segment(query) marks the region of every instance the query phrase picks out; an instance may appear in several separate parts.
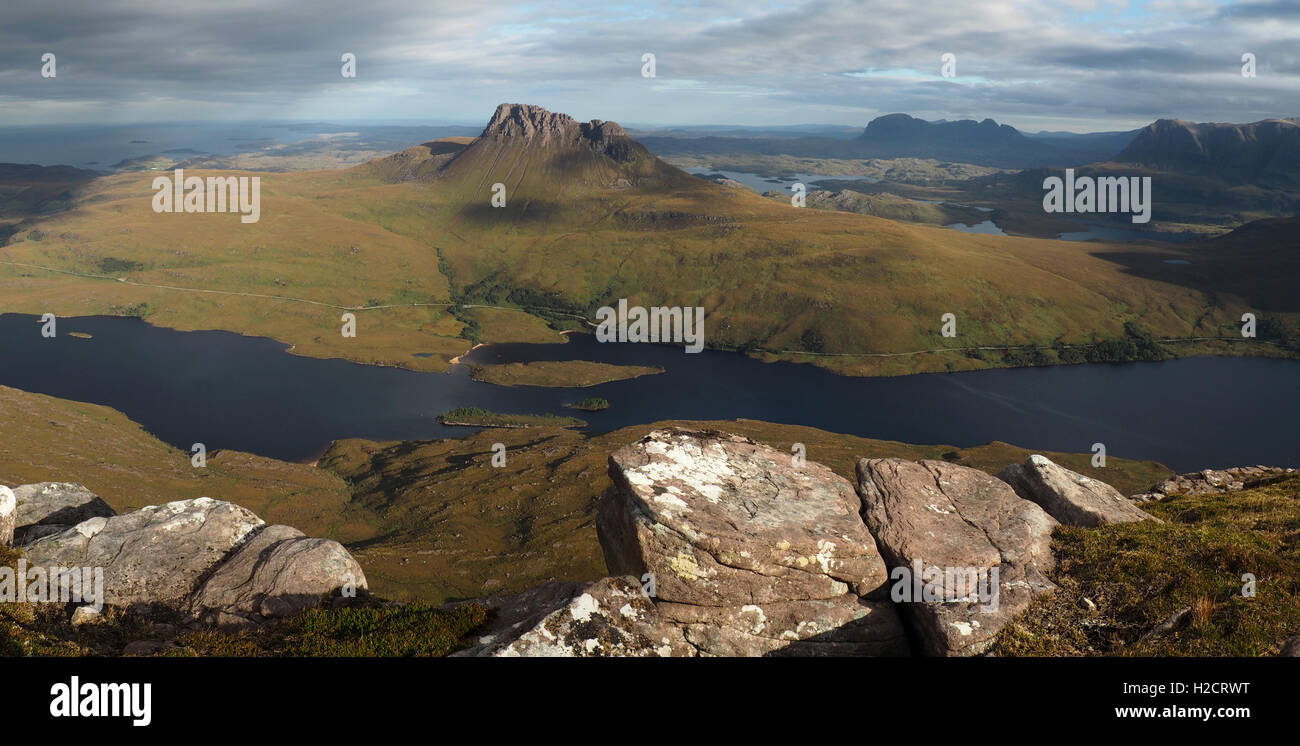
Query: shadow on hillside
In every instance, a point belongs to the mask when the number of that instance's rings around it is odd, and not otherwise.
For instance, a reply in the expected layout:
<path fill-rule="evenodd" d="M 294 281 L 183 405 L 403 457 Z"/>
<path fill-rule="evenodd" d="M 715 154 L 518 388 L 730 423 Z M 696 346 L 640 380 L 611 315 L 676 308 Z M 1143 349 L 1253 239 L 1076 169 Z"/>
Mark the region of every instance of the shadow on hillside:
<path fill-rule="evenodd" d="M 530 225 L 544 224 L 558 219 L 563 213 L 563 209 L 558 203 L 521 196 L 507 200 L 506 207 L 493 207 L 486 198 L 466 205 L 460 209 L 461 220 L 481 229 L 489 229 L 521 224 Z"/>
<path fill-rule="evenodd" d="M 1205 293 L 1213 299 L 1226 295 L 1238 296 L 1256 310 L 1279 312 L 1300 312 L 1300 294 L 1297 290 L 1297 277 L 1300 273 L 1300 251 L 1274 246 L 1263 246 L 1244 249 L 1207 243 L 1193 246 L 1166 248 L 1160 250 L 1135 247 L 1126 251 L 1094 251 L 1091 255 L 1121 266 L 1124 273 L 1145 279 L 1177 285 Z"/>

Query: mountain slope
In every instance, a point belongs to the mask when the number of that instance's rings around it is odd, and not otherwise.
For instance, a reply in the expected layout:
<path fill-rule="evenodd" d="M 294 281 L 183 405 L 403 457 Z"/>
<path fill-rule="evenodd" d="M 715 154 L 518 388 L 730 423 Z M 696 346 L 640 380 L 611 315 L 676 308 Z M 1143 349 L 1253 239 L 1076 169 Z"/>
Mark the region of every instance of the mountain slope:
<path fill-rule="evenodd" d="M 1078 349 L 1134 349 L 1134 339 L 1233 336 L 1248 300 L 1177 282 L 1177 268 L 1155 260 L 1165 275 L 1135 276 L 1105 245 L 970 234 L 843 212 L 801 208 L 699 179 L 665 164 L 610 122 L 581 123 L 536 107 L 504 105 L 472 143 L 425 147 L 348 170 L 262 174 L 263 220 L 247 226 L 231 215 L 157 215 L 150 209 L 150 174 L 119 174 L 94 181 L 74 209 L 39 221 L 43 238 L 4 246 L 5 260 L 98 276 L 100 264 L 131 269 L 100 279 L 33 269 L 0 267 L 0 313 L 139 313 L 152 322 L 182 328 L 221 328 L 267 336 L 293 344 L 297 353 L 440 370 L 475 341 L 553 341 L 539 320 L 586 330 L 599 307 L 627 298 L 630 305 L 704 307 L 706 346 L 816 364 L 850 374 L 894 374 L 1095 359 Z M 1165 353 L 1257 351 L 1239 344 L 1177 345 Z M 1277 275 L 1282 268 L 1268 260 L 1238 268 L 1242 281 Z M 358 336 L 339 336 L 340 312 L 358 308 Z M 958 317 L 958 337 L 939 334 L 946 313 Z M 495 183 L 506 185 L 506 207 L 491 204 Z"/>
<path fill-rule="evenodd" d="M 1141 130 L 1137 136 L 1114 160 L 1118 162 L 1136 164 L 1164 171 L 1208 176 L 1228 183 L 1262 186 L 1300 186 L 1300 118 L 1292 119 L 1271 119 L 1247 124 L 1193 123 L 1180 120 L 1161 119 Z"/>

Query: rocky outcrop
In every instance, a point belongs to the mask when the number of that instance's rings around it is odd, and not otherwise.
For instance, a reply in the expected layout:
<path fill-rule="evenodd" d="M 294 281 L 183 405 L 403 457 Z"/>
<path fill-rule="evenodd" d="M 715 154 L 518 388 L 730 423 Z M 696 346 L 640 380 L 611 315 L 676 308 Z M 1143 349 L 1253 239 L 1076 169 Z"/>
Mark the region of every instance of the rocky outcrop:
<path fill-rule="evenodd" d="M 581 145 L 619 161 L 628 160 L 638 148 L 618 123 L 593 120 L 588 123 L 580 123 L 568 115 L 549 111 L 541 106 L 519 104 L 500 104 L 480 136 L 487 139 L 511 138 L 529 141 L 532 146 L 560 148 Z"/>
<path fill-rule="evenodd" d="M 1019 497 L 1006 483 L 980 471 L 940 461 L 911 462 L 898 459 L 862 459 L 857 467 L 863 518 L 875 537 L 895 579 L 910 585 L 895 585 L 895 591 L 916 587 L 915 569 L 937 568 L 942 577 L 968 578 L 967 569 L 982 574 L 995 596 L 987 601 L 970 592 L 970 583 L 963 582 L 962 587 L 939 582 L 934 590 L 943 592 L 938 598 L 913 595 L 900 599 L 901 610 L 917 637 L 921 653 L 940 656 L 976 655 L 986 650 L 999 630 L 1038 595 L 1056 589 L 1045 574 L 1054 566 L 1050 546 L 1051 531 L 1059 523 L 1035 504 Z"/>
<path fill-rule="evenodd" d="M 17 513 L 17 502 L 13 491 L 6 487 L 0 487 L 0 547 L 8 546 L 13 542 Z"/>
<path fill-rule="evenodd" d="M 120 516 L 92 518 L 62 532 L 44 537 L 22 548 L 29 564 L 45 567 L 102 567 L 104 575 L 104 603 L 117 606 L 180 602 L 189 595 L 203 576 L 264 523 L 254 513 L 236 505 L 204 497 L 147 507 Z"/>
<path fill-rule="evenodd" d="M 1008 465 L 996 476 L 1011 486 L 1020 497 L 1038 504 L 1050 515 L 1064 525 L 1091 527 L 1107 524 L 1157 519 L 1141 510 L 1110 485 L 1061 467 L 1043 455 L 1033 454 L 1024 463 Z"/>
<path fill-rule="evenodd" d="M 551 583 L 521 594 L 488 598 L 484 603 L 496 613 L 489 626 L 462 655 L 801 656 L 979 655 L 987 651 L 1000 629 L 1040 595 L 1056 589 L 1045 573 L 1052 569 L 1051 532 L 1060 524 L 1038 505 L 1017 495 L 1008 484 L 983 472 L 942 461 L 860 460 L 857 489 L 822 464 L 793 462 L 791 456 L 737 435 L 673 428 L 654 431 L 610 456 L 611 483 L 597 511 L 597 531 L 609 570 L 620 576 L 591 584 Z"/>
<path fill-rule="evenodd" d="M 216 568 L 189 598 L 190 612 L 202 621 L 220 626 L 239 626 L 292 616 L 319 603 L 321 599 L 338 589 L 365 589 L 366 581 L 362 568 L 342 545 L 332 540 L 307 537 L 294 527 L 274 525 L 259 529 Z"/>
<path fill-rule="evenodd" d="M 611 572 L 653 578 L 656 604 L 661 616 L 681 627 L 688 641 L 703 653 L 715 655 L 816 654 L 820 648 L 869 656 L 904 653 L 904 636 L 893 608 L 883 600 L 886 571 L 876 544 L 859 517 L 852 485 L 818 463 L 792 464 L 791 456 L 735 435 L 662 429 L 611 455 L 610 474 L 614 485 L 600 505 L 596 527 Z"/>
<path fill-rule="evenodd" d="M 45 533 L 30 532 L 20 548 L 30 567 L 100 568 L 103 574 L 103 604 L 137 609 L 162 606 L 184 611 L 203 622 L 225 625 L 242 625 L 289 616 L 317 604 L 340 589 L 365 593 L 367 580 L 354 558 L 336 541 L 307 537 L 289 526 L 266 526 L 258 516 L 235 504 L 206 497 L 177 501 L 115 516 L 102 500 L 78 484 L 48 483 L 14 488 L 13 493 L 23 497 L 16 510 L 20 523 Z M 74 526 L 60 529 L 60 522 L 82 517 Z"/>
<path fill-rule="evenodd" d="M 818 463 L 793 467 L 790 456 L 737 436 L 679 431 L 656 431 L 610 456 L 610 474 L 614 484 L 599 510 L 597 525 L 608 566 L 617 574 L 654 574 L 659 599 L 677 603 L 713 606 L 799 599 L 836 598 L 850 591 L 863 597 L 879 590 L 886 580 L 885 567 L 874 541 L 857 515 L 857 502 L 851 484 Z"/>
<path fill-rule="evenodd" d="M 693 655 L 694 651 L 684 640 L 681 631 L 659 618 L 654 605 L 634 579 L 610 577 L 591 583 L 548 583 L 518 594 L 493 597 L 481 601 L 493 614 L 488 626 L 479 632 L 471 646 L 454 654 L 458 656 L 519 657 L 660 657 Z"/>
<path fill-rule="evenodd" d="M 691 646 L 707 656 L 741 656 L 802 657 L 825 656 L 882 657 L 910 655 L 910 646 L 900 619 L 893 605 L 886 601 L 865 599 L 851 593 L 829 599 L 768 602 L 719 607 L 659 602 L 655 605 L 661 617 L 680 629 Z"/>
<path fill-rule="evenodd" d="M 1175 496 L 1233 492 L 1256 487 L 1286 478 L 1296 473 L 1296 469 L 1260 466 L 1248 466 L 1216 470 L 1209 469 L 1179 475 L 1156 485 L 1146 492 L 1131 496 L 1129 500 L 1140 503 L 1158 501 Z"/>
<path fill-rule="evenodd" d="M 45 482 L 18 486 L 13 489 L 18 509 L 15 534 L 15 542 L 26 543 L 62 531 L 91 518 L 112 516 L 116 513 L 107 503 L 82 485 L 71 483 Z"/>

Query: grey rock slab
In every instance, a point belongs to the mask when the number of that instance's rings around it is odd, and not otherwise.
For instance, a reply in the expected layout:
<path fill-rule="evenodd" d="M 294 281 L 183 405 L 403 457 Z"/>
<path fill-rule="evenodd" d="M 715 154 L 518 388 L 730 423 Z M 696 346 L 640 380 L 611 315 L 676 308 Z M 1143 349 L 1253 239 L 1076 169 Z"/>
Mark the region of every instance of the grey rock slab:
<path fill-rule="evenodd" d="M 289 526 L 273 525 L 259 529 L 227 558 L 204 580 L 189 600 L 191 614 L 206 622 L 223 625 L 261 622 L 269 619 L 287 617 L 316 606 L 325 598 L 341 588 L 359 592 L 367 589 L 364 572 L 352 555 L 339 543 L 328 539 L 306 537 L 303 533 Z"/>
<path fill-rule="evenodd" d="M 891 569 L 891 597 L 900 599 L 899 610 L 915 634 L 922 654 L 937 656 L 967 656 L 985 653 L 999 630 L 1037 596 L 1056 589 L 1046 574 L 1054 565 L 1050 544 L 1052 531 L 1059 523 L 1034 503 L 1020 498 L 1006 483 L 984 472 L 942 461 L 908 461 L 900 459 L 862 459 L 857 466 L 863 518 Z M 996 587 L 996 603 L 989 603 L 939 583 L 939 599 L 895 595 L 918 566 L 944 571 L 970 569 L 984 573 L 991 590 Z M 997 568 L 997 584 L 992 584 L 992 569 Z"/>
<path fill-rule="evenodd" d="M 1157 519 L 1139 508 L 1111 485 L 1059 466 L 1043 455 L 1035 454 L 1029 456 L 1024 463 L 1007 465 L 997 476 L 1010 485 L 1020 497 L 1040 505 L 1045 511 L 1062 524 L 1083 527 L 1094 527 L 1107 524 Z"/>
<path fill-rule="evenodd" d="M 23 548 L 29 566 L 103 568 L 105 604 L 124 606 L 139 604 L 181 602 L 193 591 L 201 579 L 264 522 L 247 509 L 231 503 L 205 497 L 146 507 L 123 515 L 91 518 L 65 531 L 39 539 Z"/>

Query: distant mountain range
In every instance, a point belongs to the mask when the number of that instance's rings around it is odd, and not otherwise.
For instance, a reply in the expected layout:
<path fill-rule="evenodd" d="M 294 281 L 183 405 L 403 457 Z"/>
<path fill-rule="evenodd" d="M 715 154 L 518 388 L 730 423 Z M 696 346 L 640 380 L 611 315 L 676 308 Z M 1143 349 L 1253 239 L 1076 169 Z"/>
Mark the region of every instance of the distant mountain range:
<path fill-rule="evenodd" d="M 929 122 L 906 114 L 896 113 L 875 118 L 855 139 L 820 136 L 786 137 L 729 137 L 714 135 L 702 137 L 666 137 L 657 135 L 643 136 L 640 141 L 659 155 L 695 155 L 748 153 L 818 158 L 859 159 L 917 157 L 1003 168 L 1022 168 L 1078 165 L 1109 159 L 1122 150 L 1138 131 L 1097 133 L 1078 135 L 1063 133 L 1041 133 L 1031 137 L 1008 125 L 998 123 L 991 119 Z"/>
<path fill-rule="evenodd" d="M 1248 124 L 1194 123 L 1173 119 L 1161 119 L 1142 129 L 1127 147 L 1112 160 L 1135 164 L 1156 170 L 1205 176 L 1235 184 L 1249 183 L 1262 187 L 1290 187 L 1300 185 L 1300 118 L 1270 119 Z"/>

